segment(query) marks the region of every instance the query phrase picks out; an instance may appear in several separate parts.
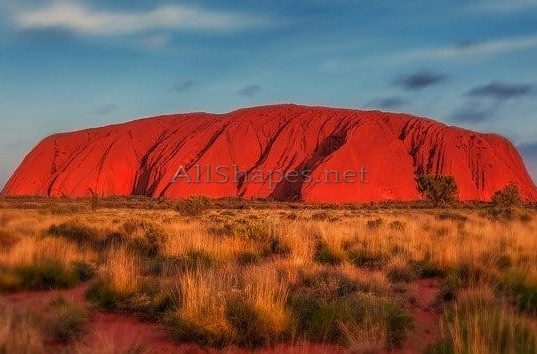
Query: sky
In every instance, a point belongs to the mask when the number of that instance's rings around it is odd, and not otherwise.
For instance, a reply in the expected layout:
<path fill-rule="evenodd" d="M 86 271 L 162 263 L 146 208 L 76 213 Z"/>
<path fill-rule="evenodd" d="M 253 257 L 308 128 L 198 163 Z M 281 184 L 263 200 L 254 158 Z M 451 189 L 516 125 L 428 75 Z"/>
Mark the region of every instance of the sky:
<path fill-rule="evenodd" d="M 519 148 L 532 175 L 537 181 L 537 0 L 404 0 L 241 0 L 227 1 L 205 0 L 166 1 L 156 0 L 49 0 L 0 0 L 0 188 L 25 156 L 43 137 L 53 133 L 104 125 L 158 114 L 200 111 L 223 113 L 242 107 L 279 103 L 293 103 L 405 112 L 432 118 L 445 123 L 483 132 L 495 132 L 507 137 Z"/>

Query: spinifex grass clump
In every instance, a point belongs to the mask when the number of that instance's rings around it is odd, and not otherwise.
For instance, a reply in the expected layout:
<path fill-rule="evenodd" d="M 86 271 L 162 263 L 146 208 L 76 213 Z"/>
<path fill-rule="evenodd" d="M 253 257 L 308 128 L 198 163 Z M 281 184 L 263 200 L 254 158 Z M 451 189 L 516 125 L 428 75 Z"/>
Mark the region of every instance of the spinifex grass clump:
<path fill-rule="evenodd" d="M 499 302 L 485 289 L 473 289 L 461 295 L 459 301 L 448 310 L 443 319 L 444 339 L 429 350 L 430 353 L 488 353 L 492 354 L 515 353 L 537 353 L 537 338 L 529 323 L 522 317 L 513 312 L 513 310 Z"/>
<path fill-rule="evenodd" d="M 72 341 L 78 339 L 82 336 L 87 315 L 86 310 L 81 306 L 72 302 L 68 301 L 60 297 L 55 299 L 48 305 L 46 313 L 42 316 L 41 321 L 43 328 L 43 330 L 49 340 L 55 342 L 63 342 Z"/>
<path fill-rule="evenodd" d="M 50 238 L 37 239 L 25 238 L 13 246 L 9 253 L 0 254 L 0 291 L 31 290 L 46 290 L 58 288 L 68 288 L 91 276 L 88 269 L 83 270 L 83 265 L 89 265 L 87 261 L 91 259 L 91 254 L 81 251 L 71 244 L 61 240 Z"/>
<path fill-rule="evenodd" d="M 335 343 L 347 346 L 353 344 L 357 338 L 365 338 L 367 333 L 383 340 L 386 348 L 396 348 L 401 346 L 409 331 L 412 327 L 412 319 L 402 308 L 398 303 L 383 296 L 370 293 L 366 287 L 342 274 L 334 272 L 320 273 L 305 277 L 295 288 L 290 298 L 290 303 L 294 316 L 297 320 L 297 331 L 305 336 L 307 340 Z"/>
<path fill-rule="evenodd" d="M 285 339 L 289 332 L 290 324 L 290 318 L 285 306 L 287 298 L 286 285 L 278 280 L 275 273 L 271 269 L 249 268 L 240 276 L 230 269 L 218 270 L 196 270 L 187 272 L 181 279 L 177 285 L 178 289 L 177 293 L 176 308 L 169 316 L 168 325 L 172 334 L 181 341 L 190 340 L 204 345 L 219 346 L 235 344 L 251 347 L 270 344 Z"/>

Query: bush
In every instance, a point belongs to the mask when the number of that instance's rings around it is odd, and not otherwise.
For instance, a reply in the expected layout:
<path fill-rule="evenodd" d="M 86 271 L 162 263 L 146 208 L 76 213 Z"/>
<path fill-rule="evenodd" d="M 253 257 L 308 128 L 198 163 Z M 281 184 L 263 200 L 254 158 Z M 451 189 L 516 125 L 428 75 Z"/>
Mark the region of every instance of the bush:
<path fill-rule="evenodd" d="M 248 251 L 243 251 L 237 254 L 237 261 L 239 265 L 243 266 L 258 263 L 261 259 L 260 255 L 254 252 Z"/>
<path fill-rule="evenodd" d="M 93 284 L 87 291 L 86 296 L 90 301 L 96 304 L 101 308 L 105 310 L 113 310 L 118 308 L 119 304 L 124 298 L 108 285 L 103 281 L 98 281 Z"/>
<path fill-rule="evenodd" d="M 75 285 L 82 280 L 80 270 L 77 266 L 65 267 L 62 264 L 55 261 L 42 259 L 33 264 L 27 265 L 22 265 L 11 268 L 0 269 L 0 292 L 7 292 L 19 290 L 48 290 L 62 288 L 69 288 Z"/>
<path fill-rule="evenodd" d="M 176 204 L 175 210 L 181 214 L 181 215 L 186 216 L 194 217 L 202 215 L 205 211 L 209 209 L 211 205 L 211 201 L 209 198 L 201 196 L 193 196 L 181 201 Z"/>
<path fill-rule="evenodd" d="M 392 230 L 398 231 L 402 232 L 405 231 L 406 226 L 403 222 L 399 221 L 396 220 L 396 221 L 391 222 L 389 225 Z"/>
<path fill-rule="evenodd" d="M 160 245 L 162 245 L 164 241 L 165 237 L 164 233 L 162 229 L 155 226 L 150 226 L 141 237 L 132 237 L 129 241 L 129 245 L 131 249 L 137 252 L 142 255 L 150 257 L 154 257 L 158 255 L 160 250 Z"/>
<path fill-rule="evenodd" d="M 56 236 L 63 237 L 80 245 L 85 246 L 92 245 L 99 240 L 99 231 L 96 229 L 80 223 L 76 221 L 70 221 L 57 225 L 51 225 L 48 230 L 48 234 Z"/>
<path fill-rule="evenodd" d="M 534 315 L 537 314 L 537 284 L 529 280 L 525 271 L 518 269 L 513 269 L 502 275 L 496 282 L 496 290 L 501 294 L 506 296 L 516 305 L 518 310 L 527 313 Z"/>
<path fill-rule="evenodd" d="M 79 338 L 83 331 L 83 327 L 87 317 L 85 309 L 79 305 L 69 302 L 62 298 L 56 298 L 50 303 L 43 321 L 44 330 L 48 338 L 53 341 L 58 341 L 62 342 L 69 341 Z"/>
<path fill-rule="evenodd" d="M 385 299 L 376 299 L 365 296 L 351 296 L 328 300 L 313 296 L 303 295 L 297 295 L 291 298 L 291 306 L 295 314 L 298 328 L 310 340 L 348 345 L 347 337 L 343 328 L 361 328 L 365 330 L 366 325 L 377 325 L 384 329 L 386 341 L 384 344 L 387 349 L 400 348 L 407 334 L 412 327 L 412 319 L 400 306 Z"/>
<path fill-rule="evenodd" d="M 80 281 L 87 281 L 93 278 L 96 272 L 97 268 L 98 267 L 94 264 L 86 261 L 80 261 L 73 263 L 73 268 L 75 273 L 77 277 Z"/>
<path fill-rule="evenodd" d="M 367 226 L 371 229 L 377 229 L 384 223 L 383 219 L 379 218 L 371 220 L 369 220 L 367 222 Z"/>
<path fill-rule="evenodd" d="M 255 307 L 242 299 L 235 297 L 228 300 L 226 307 L 226 318 L 235 330 L 236 336 L 235 342 L 240 345 L 250 347 L 254 347 L 270 345 L 282 339 L 287 328 L 279 328 L 268 321 L 268 317 L 259 312 Z"/>
<path fill-rule="evenodd" d="M 492 200 L 493 205 L 497 207 L 508 207 L 517 206 L 522 204 L 522 198 L 519 189 L 517 185 L 512 183 L 502 189 L 498 191 L 493 195 Z"/>
<path fill-rule="evenodd" d="M 193 342 L 203 346 L 217 347 L 221 348 L 232 343 L 233 339 L 233 332 L 227 328 L 221 328 L 217 325 L 213 326 L 207 326 L 202 323 L 184 318 L 175 314 L 168 317 L 165 322 L 170 333 L 174 339 L 180 342 Z"/>
<path fill-rule="evenodd" d="M 416 279 L 416 275 L 410 267 L 406 266 L 393 266 L 388 269 L 387 274 L 386 274 L 389 281 L 394 283 L 401 282 L 410 282 Z"/>
<path fill-rule="evenodd" d="M 355 250 L 350 250 L 347 252 L 349 261 L 358 267 L 361 267 L 375 269 L 379 269 L 386 264 L 389 259 L 389 256 L 385 254 L 378 251 L 373 251 L 365 249 L 357 249 Z"/>
<path fill-rule="evenodd" d="M 319 242 L 316 249 L 314 256 L 314 260 L 320 264 L 337 265 L 341 264 L 344 260 L 344 256 L 335 252 L 324 242 Z"/>
<path fill-rule="evenodd" d="M 411 267 L 419 278 L 431 278 L 443 276 L 446 272 L 442 269 L 432 261 L 427 259 L 417 261 L 409 261 Z"/>
<path fill-rule="evenodd" d="M 456 201 L 458 196 L 458 189 L 456 181 L 453 176 L 431 175 L 426 175 L 418 178 L 418 190 L 423 195 L 426 200 L 430 201 L 436 205 L 452 203 Z"/>

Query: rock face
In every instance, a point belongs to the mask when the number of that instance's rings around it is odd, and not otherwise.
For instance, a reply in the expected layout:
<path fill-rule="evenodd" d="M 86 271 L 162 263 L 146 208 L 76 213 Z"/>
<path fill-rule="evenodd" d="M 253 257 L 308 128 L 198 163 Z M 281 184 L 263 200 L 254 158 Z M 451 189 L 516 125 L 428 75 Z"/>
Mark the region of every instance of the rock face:
<path fill-rule="evenodd" d="M 537 201 L 537 190 L 526 170 L 519 154 L 510 142 L 498 135 L 480 134 L 409 115 L 389 113 L 291 105 L 279 105 L 244 109 L 222 115 L 198 113 L 163 116 L 81 131 L 53 135 L 40 142 L 27 156 L 6 185 L 3 194 L 10 196 L 30 195 L 43 196 L 123 196 L 140 195 L 169 198 L 179 198 L 195 195 L 215 197 L 236 196 L 248 198 L 298 199 L 310 202 L 374 202 L 392 200 L 407 201 L 420 199 L 415 180 L 421 174 L 453 175 L 458 183 L 460 200 L 489 200 L 495 192 L 512 182 L 518 185 L 525 199 Z"/>

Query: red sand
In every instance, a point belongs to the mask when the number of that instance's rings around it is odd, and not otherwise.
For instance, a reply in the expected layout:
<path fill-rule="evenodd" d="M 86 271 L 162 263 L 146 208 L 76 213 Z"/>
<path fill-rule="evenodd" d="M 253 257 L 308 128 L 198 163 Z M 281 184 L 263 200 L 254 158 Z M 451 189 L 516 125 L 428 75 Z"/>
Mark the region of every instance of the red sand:
<path fill-rule="evenodd" d="M 278 105 L 244 109 L 221 115 L 198 113 L 163 116 L 99 128 L 54 135 L 45 139 L 27 156 L 6 185 L 2 195 L 65 196 L 82 197 L 94 194 L 101 196 L 119 196 L 142 195 L 155 197 L 178 198 L 194 195 L 204 195 L 212 197 L 238 196 L 249 198 L 299 199 L 308 202 L 375 202 L 392 200 L 407 201 L 421 199 L 415 184 L 416 176 L 425 173 L 451 175 L 458 181 L 461 200 L 489 200 L 494 193 L 512 182 L 517 184 L 528 201 L 537 201 L 537 189 L 528 174 L 519 154 L 510 142 L 497 135 L 476 133 L 411 115 L 291 105 Z M 311 170 L 311 181 L 299 181 L 296 177 L 271 185 L 266 175 L 271 171 L 282 172 Z M 184 178 L 171 183 L 173 177 L 183 165 L 194 182 L 196 166 L 211 165 L 211 177 L 203 170 L 200 183 L 188 183 Z M 341 182 L 345 170 L 358 171 L 364 167 L 366 184 L 360 181 L 360 175 L 351 178 L 355 183 L 335 183 L 333 171 L 338 171 Z M 234 181 L 233 165 L 251 173 L 246 181 Z M 217 175 L 216 166 L 223 166 L 228 182 L 221 183 L 224 177 Z M 263 183 L 254 174 L 264 172 Z"/>

